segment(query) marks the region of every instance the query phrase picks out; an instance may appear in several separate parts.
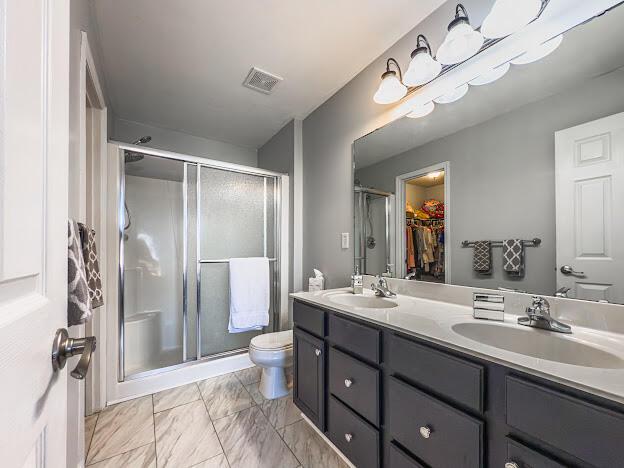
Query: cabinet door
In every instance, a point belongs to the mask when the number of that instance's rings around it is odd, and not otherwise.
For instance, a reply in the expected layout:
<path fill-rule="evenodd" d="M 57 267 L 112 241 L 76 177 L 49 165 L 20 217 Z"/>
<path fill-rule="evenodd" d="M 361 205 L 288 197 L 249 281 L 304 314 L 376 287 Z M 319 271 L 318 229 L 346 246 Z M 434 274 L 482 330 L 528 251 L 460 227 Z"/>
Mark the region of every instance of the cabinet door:
<path fill-rule="evenodd" d="M 321 431 L 325 432 L 325 350 L 324 341 L 317 338 L 295 327 L 293 337 L 294 349 L 294 383 L 293 400 L 297 406 Z"/>

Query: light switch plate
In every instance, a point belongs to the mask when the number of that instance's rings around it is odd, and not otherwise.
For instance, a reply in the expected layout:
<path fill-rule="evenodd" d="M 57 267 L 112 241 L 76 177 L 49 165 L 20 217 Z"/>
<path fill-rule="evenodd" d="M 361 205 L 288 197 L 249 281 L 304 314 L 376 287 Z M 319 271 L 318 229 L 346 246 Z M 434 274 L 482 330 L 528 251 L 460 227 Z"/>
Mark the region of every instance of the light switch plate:
<path fill-rule="evenodd" d="M 349 247 L 349 233 L 347 232 L 343 233 L 341 233 L 341 248 L 344 249 L 348 249 Z"/>

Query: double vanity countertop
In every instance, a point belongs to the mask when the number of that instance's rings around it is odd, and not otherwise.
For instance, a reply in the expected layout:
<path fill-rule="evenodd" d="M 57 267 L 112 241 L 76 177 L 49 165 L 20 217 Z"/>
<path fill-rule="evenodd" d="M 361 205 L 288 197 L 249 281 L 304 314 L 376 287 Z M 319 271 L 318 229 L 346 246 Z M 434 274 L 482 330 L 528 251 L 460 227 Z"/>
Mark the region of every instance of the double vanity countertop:
<path fill-rule="evenodd" d="M 379 298 L 370 291 L 365 291 L 363 295 L 354 295 L 349 287 L 315 292 L 302 292 L 290 294 L 292 298 L 422 339 L 479 358 L 504 365 L 578 389 L 619 403 L 624 405 L 624 338 L 622 334 L 572 325 L 572 334 L 564 334 L 517 325 L 518 315 L 506 313 L 504 322 L 474 319 L 472 307 L 405 295 L 398 295 L 393 299 Z"/>

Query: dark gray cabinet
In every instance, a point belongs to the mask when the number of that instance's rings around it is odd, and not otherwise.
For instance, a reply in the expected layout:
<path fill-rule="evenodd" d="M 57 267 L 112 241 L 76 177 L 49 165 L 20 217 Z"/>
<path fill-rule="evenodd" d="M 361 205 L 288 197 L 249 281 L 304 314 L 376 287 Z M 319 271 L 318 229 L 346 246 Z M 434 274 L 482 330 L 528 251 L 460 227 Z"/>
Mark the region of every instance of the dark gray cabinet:
<path fill-rule="evenodd" d="M 294 367 L 293 371 L 294 383 L 293 398 L 294 402 L 311 421 L 321 430 L 325 431 L 325 346 L 324 341 L 309 334 L 295 327 L 293 334 Z"/>
<path fill-rule="evenodd" d="M 294 307 L 294 402 L 356 466 L 394 468 L 498 467 L 511 466 L 522 468 L 624 468 L 624 406 L 582 391 L 488 361 L 461 353 L 432 342 L 374 324 L 366 320 L 327 310 L 296 300 Z"/>

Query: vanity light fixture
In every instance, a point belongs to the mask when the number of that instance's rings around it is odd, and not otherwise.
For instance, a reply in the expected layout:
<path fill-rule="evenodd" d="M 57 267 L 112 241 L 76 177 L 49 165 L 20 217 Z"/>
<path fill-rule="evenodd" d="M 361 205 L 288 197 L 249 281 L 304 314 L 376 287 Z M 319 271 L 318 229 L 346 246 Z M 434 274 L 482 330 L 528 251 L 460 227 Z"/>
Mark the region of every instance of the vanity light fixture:
<path fill-rule="evenodd" d="M 417 35 L 416 48 L 411 54 L 411 61 L 405 74 L 403 82 L 406 86 L 419 86 L 427 83 L 439 75 L 442 69 L 442 65 L 432 57 L 432 50 L 428 41 L 424 35 Z"/>
<path fill-rule="evenodd" d="M 415 119 L 424 117 L 430 114 L 434 110 L 435 106 L 433 102 L 428 102 L 428 103 L 413 108 L 412 111 L 407 114 L 406 117 Z"/>
<path fill-rule="evenodd" d="M 475 86 L 479 86 L 491 83 L 499 79 L 505 75 L 509 71 L 510 67 L 510 63 L 508 62 L 493 68 L 487 71 L 478 77 L 469 82 L 469 84 Z"/>
<path fill-rule="evenodd" d="M 398 101 L 407 94 L 407 87 L 402 82 L 402 73 L 398 62 L 393 58 L 388 58 L 386 70 L 381 76 L 382 80 L 373 98 L 375 103 L 382 104 L 390 104 Z M 395 65 L 398 71 L 398 77 L 395 71 L 390 69 L 391 64 Z"/>
<path fill-rule="evenodd" d="M 449 24 L 447 35 L 443 43 L 438 50 L 436 57 L 441 64 L 450 65 L 462 62 L 476 54 L 482 46 L 484 41 L 483 35 L 471 26 L 467 12 L 465 8 L 462 4 L 457 4 L 455 12 L 455 19 Z"/>
<path fill-rule="evenodd" d="M 467 93 L 469 88 L 468 83 L 460 86 L 449 91 L 443 95 L 435 99 L 434 98 L 434 102 L 441 104 L 447 104 L 455 102 L 462 98 Z"/>
<path fill-rule="evenodd" d="M 525 65 L 539 60 L 547 56 L 556 50 L 561 44 L 563 39 L 563 35 L 559 35 L 554 38 L 547 41 L 538 46 L 528 50 L 528 51 L 511 61 L 512 64 L 519 65 Z"/>
<path fill-rule="evenodd" d="M 539 14 L 542 8 L 542 0 L 496 0 L 491 10 L 483 22 L 480 29 L 484 37 L 492 39 L 502 38 L 512 34 L 518 31 L 535 19 Z"/>

